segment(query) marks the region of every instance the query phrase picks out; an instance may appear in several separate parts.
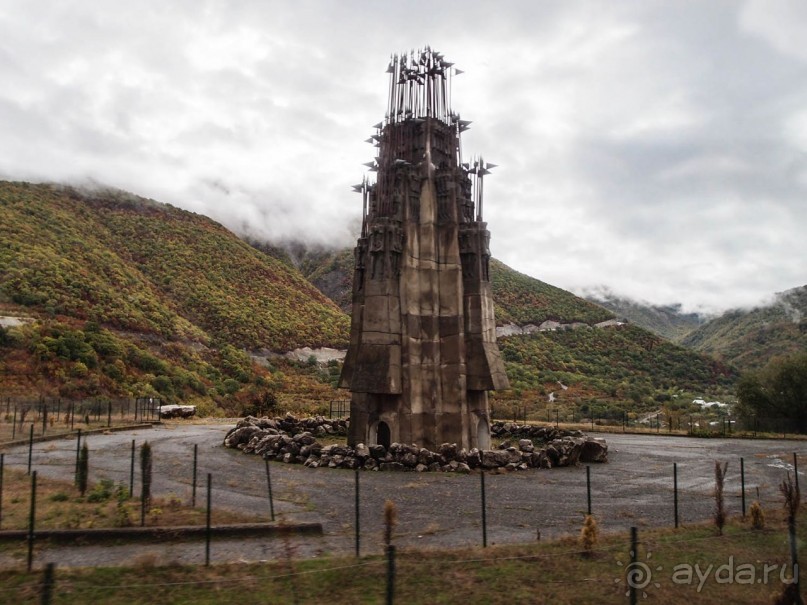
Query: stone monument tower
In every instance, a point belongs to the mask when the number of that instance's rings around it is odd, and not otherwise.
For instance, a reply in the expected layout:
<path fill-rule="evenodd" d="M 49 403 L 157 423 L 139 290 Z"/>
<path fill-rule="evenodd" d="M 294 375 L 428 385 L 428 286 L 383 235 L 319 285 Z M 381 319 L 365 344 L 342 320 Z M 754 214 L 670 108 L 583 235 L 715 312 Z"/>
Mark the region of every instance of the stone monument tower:
<path fill-rule="evenodd" d="M 509 387 L 496 342 L 494 311 L 488 272 L 490 235 L 482 215 L 483 178 L 492 166 L 479 159 L 463 164 L 460 135 L 470 125 L 451 110 L 451 78 L 460 73 L 436 51 L 429 49 L 393 56 L 389 65 L 390 83 L 386 117 L 369 140 L 379 149 L 376 159 L 366 165 L 378 175 L 374 184 L 366 180 L 353 188 L 363 196 L 363 223 L 355 251 L 351 337 L 339 385 L 351 391 L 349 442 L 370 444 L 411 443 L 433 450 L 442 443 L 456 443 L 459 447 L 484 449 L 490 446 L 488 391 Z"/>

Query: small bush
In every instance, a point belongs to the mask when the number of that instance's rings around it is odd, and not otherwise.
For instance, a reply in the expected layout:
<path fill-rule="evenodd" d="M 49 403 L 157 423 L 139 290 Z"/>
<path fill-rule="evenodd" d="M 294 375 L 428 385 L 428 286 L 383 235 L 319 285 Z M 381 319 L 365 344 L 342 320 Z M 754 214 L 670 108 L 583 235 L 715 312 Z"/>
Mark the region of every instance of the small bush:
<path fill-rule="evenodd" d="M 129 512 L 129 508 L 127 504 L 119 502 L 116 506 L 115 516 L 113 522 L 115 527 L 129 527 L 133 525 Z"/>
<path fill-rule="evenodd" d="M 163 512 L 161 508 L 154 506 L 149 509 L 149 519 L 151 523 L 155 525 L 159 523 L 159 521 L 162 516 Z"/>
<path fill-rule="evenodd" d="M 96 503 L 108 501 L 112 496 L 115 490 L 114 482 L 109 479 L 102 479 L 99 483 L 95 485 L 91 492 L 87 495 L 87 501 Z"/>
<path fill-rule="evenodd" d="M 765 525 L 765 517 L 763 509 L 758 501 L 754 501 L 751 505 L 749 510 L 751 518 L 751 527 L 756 530 L 764 529 Z"/>
<path fill-rule="evenodd" d="M 63 502 L 69 500 L 69 496 L 63 492 L 58 492 L 50 496 L 49 500 L 53 502 Z"/>
<path fill-rule="evenodd" d="M 593 550 L 598 542 L 599 534 L 599 530 L 598 525 L 595 519 L 592 515 L 586 515 L 584 521 L 581 531 L 580 542 L 584 556 L 590 556 L 593 554 Z"/>

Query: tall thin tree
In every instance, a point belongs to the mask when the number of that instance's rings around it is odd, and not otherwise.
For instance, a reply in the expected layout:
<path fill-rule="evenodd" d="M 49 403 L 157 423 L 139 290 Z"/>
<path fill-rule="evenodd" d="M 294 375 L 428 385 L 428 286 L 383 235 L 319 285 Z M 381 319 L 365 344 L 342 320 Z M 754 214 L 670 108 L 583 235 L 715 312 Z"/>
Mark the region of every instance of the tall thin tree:
<path fill-rule="evenodd" d="M 145 513 L 149 510 L 151 499 L 152 473 L 152 449 L 148 441 L 145 441 L 141 447 L 140 454 L 141 476 L 142 481 L 141 498 L 141 525 L 144 524 L 144 519 Z"/>
<path fill-rule="evenodd" d="M 89 451 L 85 440 L 80 450 L 79 458 L 76 476 L 76 485 L 81 495 L 84 496 L 88 485 L 88 467 Z"/>

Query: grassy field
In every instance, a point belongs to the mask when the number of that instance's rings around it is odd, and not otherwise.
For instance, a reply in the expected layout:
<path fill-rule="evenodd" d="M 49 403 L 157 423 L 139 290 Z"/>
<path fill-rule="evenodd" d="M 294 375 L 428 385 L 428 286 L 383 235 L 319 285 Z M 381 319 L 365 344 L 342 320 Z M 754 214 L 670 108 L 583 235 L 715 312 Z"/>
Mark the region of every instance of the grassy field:
<path fill-rule="evenodd" d="M 641 529 L 636 565 L 631 565 L 628 534 L 602 535 L 592 551 L 584 554 L 576 536 L 554 541 L 538 541 L 528 544 L 452 550 L 401 550 L 396 557 L 395 602 L 408 604 L 613 603 L 628 602 L 626 572 L 631 569 L 640 574 L 635 582 L 641 602 L 688 603 L 770 603 L 790 578 L 788 539 L 782 509 L 766 509 L 766 529 L 754 530 L 747 519 L 731 518 L 722 536 L 710 524 L 692 525 L 679 529 Z M 156 566 L 152 550 L 132 557 L 131 567 L 57 568 L 52 603 L 110 603 L 114 604 L 205 603 L 385 603 L 388 564 L 384 557 L 332 557 L 315 560 L 296 560 L 293 545 L 286 544 L 284 561 L 216 565 L 208 567 L 173 564 Z M 37 493 L 37 528 L 78 527 L 110 527 L 140 523 L 139 501 L 128 498 L 128 486 L 102 482 L 91 486 L 82 497 L 71 482 L 39 477 Z M 0 603 L 40 603 L 43 571 L 24 572 L 24 543 L 0 545 L 2 551 L 20 561 L 18 569 L 0 570 Z M 27 528 L 31 479 L 22 471 L 7 468 L 4 473 L 2 529 Z M 145 524 L 166 526 L 204 523 L 205 509 L 189 507 L 186 495 L 167 495 L 155 500 Z M 225 511 L 213 511 L 213 523 L 247 522 L 258 519 Z M 798 532 L 800 540 L 807 538 L 807 527 Z"/>
<path fill-rule="evenodd" d="M 731 519 L 721 536 L 712 525 L 694 525 L 679 529 L 641 530 L 636 564 L 631 564 L 629 536 L 623 534 L 602 536 L 587 554 L 576 537 L 514 546 L 445 550 L 402 550 L 396 556 L 395 603 L 417 604 L 550 602 L 554 604 L 625 602 L 628 589 L 626 571 L 634 569 L 639 599 L 662 599 L 666 603 L 769 603 L 791 577 L 787 535 L 782 510 L 767 510 L 767 528 L 755 531 L 747 520 Z M 208 567 L 172 565 L 155 567 L 153 555 L 134 556 L 130 567 L 56 569 L 53 603 L 194 603 L 384 603 L 386 598 L 387 560 L 378 556 L 295 560 L 293 547 L 287 544 L 285 560 L 268 563 L 231 564 Z M 125 488 L 107 483 L 96 484 L 82 497 L 70 483 L 45 478 L 38 486 L 37 527 L 99 527 L 120 525 L 122 513 L 131 523 L 140 518 L 137 503 L 126 498 Z M 20 471 L 6 469 L 4 480 L 3 529 L 26 527 L 29 498 L 30 478 Z M 43 572 L 24 573 L 21 568 L 0 571 L 0 603 L 40 603 Z M 147 517 L 147 524 L 169 525 L 203 523 L 204 510 L 191 508 L 174 495 L 154 501 L 153 509 L 160 511 Z M 251 520 L 237 515 L 215 512 L 215 523 Z M 6 553 L 23 548 L 20 543 L 2 546 Z"/>
<path fill-rule="evenodd" d="M 628 535 L 603 536 L 593 552 L 585 556 L 575 538 L 517 546 L 438 551 L 403 551 L 396 556 L 395 602 L 408 604 L 539 603 L 567 604 L 627 602 L 626 569 L 631 568 Z M 53 603 L 107 603 L 114 604 L 155 603 L 232 604 L 257 603 L 385 603 L 387 563 L 383 557 L 343 558 L 297 561 L 290 558 L 282 562 L 232 565 L 155 567 L 145 558 L 130 568 L 56 569 Z M 739 519 L 728 525 L 720 537 L 711 526 L 641 532 L 636 570 L 646 574 L 636 578 L 639 600 L 669 603 L 768 603 L 785 587 L 780 577 L 789 578 L 787 535 L 780 515 L 769 512 L 769 528 L 755 531 Z M 43 572 L 1 571 L 0 576 L 0 603 L 39 603 Z"/>
<path fill-rule="evenodd" d="M 39 529 L 121 527 L 140 525 L 141 511 L 138 489 L 140 485 L 135 485 L 135 498 L 129 498 L 129 486 L 105 480 L 89 487 L 83 497 L 73 483 L 39 476 L 37 482 L 35 527 Z M 204 490 L 200 487 L 197 494 L 197 507 L 193 509 L 187 499 L 174 494 L 153 498 L 145 520 L 146 526 L 205 525 Z M 4 472 L 1 529 L 27 529 L 30 507 L 31 478 L 24 471 L 6 468 Z M 256 516 L 235 513 L 224 510 L 212 510 L 212 524 L 221 524 L 263 521 Z"/>

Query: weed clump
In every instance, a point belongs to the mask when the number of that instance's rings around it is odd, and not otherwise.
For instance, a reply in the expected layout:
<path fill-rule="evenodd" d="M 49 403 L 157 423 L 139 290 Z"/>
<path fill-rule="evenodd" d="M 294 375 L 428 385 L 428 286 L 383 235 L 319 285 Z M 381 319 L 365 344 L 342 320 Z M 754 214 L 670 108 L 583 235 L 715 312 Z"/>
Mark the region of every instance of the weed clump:
<path fill-rule="evenodd" d="M 754 501 L 751 505 L 749 511 L 751 519 L 751 527 L 756 530 L 760 530 L 764 529 L 765 525 L 765 515 L 763 509 L 758 501 Z"/>
<path fill-rule="evenodd" d="M 583 556 L 593 556 L 593 551 L 598 542 L 599 536 L 599 528 L 596 519 L 591 515 L 586 515 L 584 521 L 581 531 L 580 538 L 580 544 L 583 550 Z"/>

